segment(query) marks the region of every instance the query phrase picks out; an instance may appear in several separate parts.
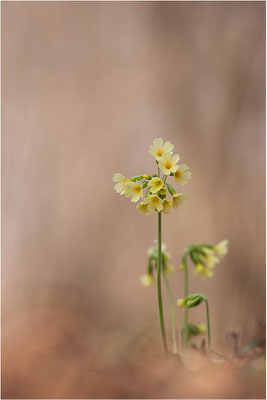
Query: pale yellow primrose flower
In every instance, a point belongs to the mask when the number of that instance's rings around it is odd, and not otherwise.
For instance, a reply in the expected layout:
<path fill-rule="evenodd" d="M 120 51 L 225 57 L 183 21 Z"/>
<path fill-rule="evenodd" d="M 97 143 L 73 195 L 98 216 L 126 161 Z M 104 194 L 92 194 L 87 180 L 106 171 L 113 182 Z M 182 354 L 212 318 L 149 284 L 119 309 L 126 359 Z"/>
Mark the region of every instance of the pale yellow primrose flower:
<path fill-rule="evenodd" d="M 149 181 L 148 186 L 150 189 L 151 193 L 155 194 L 157 192 L 162 189 L 162 188 L 164 184 L 164 183 L 160 178 L 156 177 L 153 178 Z"/>
<path fill-rule="evenodd" d="M 166 214 L 170 212 L 171 208 L 171 201 L 165 198 L 163 201 L 163 212 Z"/>
<path fill-rule="evenodd" d="M 202 278 L 205 279 L 213 276 L 213 270 L 212 272 L 211 268 L 206 267 L 202 264 L 198 263 L 195 267 L 194 275 L 202 275 Z"/>
<path fill-rule="evenodd" d="M 208 268 L 212 268 L 219 262 L 219 258 L 218 258 L 213 250 L 209 248 L 202 248 L 202 251 L 206 254 L 202 257 L 204 257 L 204 261 Z"/>
<path fill-rule="evenodd" d="M 154 284 L 154 280 L 152 275 L 148 274 L 146 275 L 144 275 L 140 277 L 141 284 L 145 286 L 153 286 Z"/>
<path fill-rule="evenodd" d="M 152 211 L 156 210 L 159 212 L 161 212 L 163 209 L 163 205 L 162 201 L 158 196 L 154 194 L 155 195 L 150 195 L 144 199 L 143 203 L 148 205 L 147 206 L 148 212 L 152 212 Z"/>
<path fill-rule="evenodd" d="M 164 143 L 162 138 L 155 138 L 153 141 L 153 146 L 151 145 L 149 149 L 149 154 L 152 155 L 158 162 L 161 158 L 164 153 L 168 152 L 172 153 L 171 152 L 175 146 L 168 141 Z"/>
<path fill-rule="evenodd" d="M 117 182 L 116 183 L 114 187 L 115 191 L 120 194 L 124 194 L 125 192 L 125 186 L 129 181 L 130 183 L 130 179 L 127 178 L 123 175 L 119 173 L 115 173 L 114 175 L 113 173 L 113 179 L 112 177 L 113 182 Z"/>
<path fill-rule="evenodd" d="M 170 175 L 170 173 L 175 173 L 178 167 L 177 165 L 176 165 L 180 158 L 178 154 L 175 154 L 173 155 L 169 152 L 166 153 L 165 152 L 159 161 L 158 166 L 162 171 L 164 175 Z"/>
<path fill-rule="evenodd" d="M 205 266 L 203 264 L 199 263 L 197 264 L 196 264 L 194 273 L 196 274 L 194 275 L 202 274 L 204 272 L 205 268 Z"/>
<path fill-rule="evenodd" d="M 220 242 L 214 246 L 214 249 L 218 255 L 218 256 L 222 258 L 223 257 L 228 253 L 228 240 L 224 240 Z"/>
<path fill-rule="evenodd" d="M 148 205 L 143 203 L 142 201 L 141 203 L 139 203 L 136 207 L 136 208 L 140 214 L 144 214 L 148 215 L 152 213 L 147 210 Z"/>
<path fill-rule="evenodd" d="M 175 193 L 172 198 L 172 207 L 175 209 L 179 208 L 177 207 L 182 207 L 186 206 L 186 200 L 189 196 L 189 195 L 185 193 L 179 194 Z"/>
<path fill-rule="evenodd" d="M 158 193 L 161 195 L 166 195 L 167 194 L 167 190 L 165 186 L 163 186 L 159 191 Z"/>
<path fill-rule="evenodd" d="M 191 173 L 187 164 L 183 164 L 179 166 L 178 167 L 175 173 L 174 174 L 174 180 L 182 185 L 185 185 L 189 179 L 191 179 L 192 174 Z"/>
<path fill-rule="evenodd" d="M 139 197 L 143 197 L 143 193 L 142 184 L 139 182 L 130 182 L 126 184 L 124 190 L 125 197 L 129 198 L 130 196 L 132 202 L 136 202 L 141 198 Z"/>

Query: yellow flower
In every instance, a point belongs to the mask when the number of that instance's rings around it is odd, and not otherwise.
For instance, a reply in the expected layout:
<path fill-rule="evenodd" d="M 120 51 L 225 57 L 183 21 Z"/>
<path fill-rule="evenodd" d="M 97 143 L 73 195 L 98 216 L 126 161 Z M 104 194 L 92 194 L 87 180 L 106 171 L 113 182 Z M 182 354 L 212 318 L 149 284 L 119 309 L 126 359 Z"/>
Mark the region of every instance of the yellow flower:
<path fill-rule="evenodd" d="M 177 305 L 180 307 L 184 307 L 186 303 L 187 302 L 183 299 L 179 299 L 178 301 L 177 299 Z"/>
<path fill-rule="evenodd" d="M 205 270 L 205 266 L 203 264 L 199 263 L 197 265 L 196 263 L 195 270 L 195 275 L 202 274 L 203 274 Z"/>
<path fill-rule="evenodd" d="M 144 286 L 153 286 L 154 284 L 154 280 L 152 275 L 148 274 L 146 275 L 144 275 L 140 277 L 141 284 Z"/>
<path fill-rule="evenodd" d="M 155 138 L 153 141 L 153 146 L 151 145 L 149 149 L 149 154 L 153 156 L 157 161 L 159 161 L 164 153 L 173 151 L 174 146 L 168 141 L 164 143 L 162 138 Z"/>
<path fill-rule="evenodd" d="M 113 179 L 112 177 L 113 182 L 117 182 L 116 183 L 114 187 L 114 188 L 117 193 L 124 194 L 125 192 L 125 187 L 128 182 L 130 182 L 130 179 L 128 179 L 121 174 L 120 173 L 116 173 L 114 174 L 113 175 Z"/>
<path fill-rule="evenodd" d="M 175 173 L 174 174 L 174 178 L 175 182 L 179 182 L 181 185 L 185 185 L 190 178 L 191 180 L 191 175 L 192 175 L 190 171 L 189 172 L 189 167 L 185 164 L 179 165 Z"/>
<path fill-rule="evenodd" d="M 165 272 L 168 276 L 168 274 L 173 274 L 175 271 L 174 267 L 172 265 L 168 264 L 165 266 Z"/>
<path fill-rule="evenodd" d="M 204 324 L 200 324 L 197 326 L 199 330 L 199 334 L 203 334 L 203 335 L 207 333 L 207 329 L 205 325 Z"/>
<path fill-rule="evenodd" d="M 166 214 L 170 212 L 171 208 L 171 201 L 167 199 L 164 199 L 163 202 L 163 212 Z"/>
<path fill-rule="evenodd" d="M 161 190 L 164 184 L 163 182 L 160 178 L 156 177 L 155 177 L 153 178 L 149 181 L 148 186 L 149 187 L 151 192 L 154 194 L 160 190 L 160 188 Z"/>
<path fill-rule="evenodd" d="M 189 196 L 189 195 L 185 193 L 179 194 L 175 193 L 172 198 L 172 207 L 175 209 L 179 208 L 177 207 L 182 207 L 186 206 L 186 200 Z"/>
<path fill-rule="evenodd" d="M 195 272 L 194 270 L 195 275 L 202 275 L 202 278 L 205 279 L 213 276 L 213 272 L 212 269 L 207 267 L 200 263 L 198 263 L 195 267 Z"/>
<path fill-rule="evenodd" d="M 139 203 L 136 207 L 136 208 L 140 214 L 144 214 L 149 215 L 150 213 L 147 208 L 147 204 L 145 204 L 143 202 Z"/>
<path fill-rule="evenodd" d="M 212 268 L 216 265 L 215 264 L 219 262 L 219 260 L 215 253 L 212 249 L 208 248 L 202 248 L 202 251 L 206 254 L 202 257 L 204 257 L 204 261 L 208 268 Z"/>
<path fill-rule="evenodd" d="M 166 195 L 167 194 L 167 190 L 165 186 L 163 186 L 159 191 L 158 193 L 161 195 Z"/>
<path fill-rule="evenodd" d="M 228 240 L 224 240 L 220 242 L 214 246 L 214 249 L 218 255 L 218 256 L 222 258 L 223 257 L 228 253 Z"/>
<path fill-rule="evenodd" d="M 182 263 L 180 266 L 180 270 L 183 270 L 181 271 L 185 270 L 185 265 Z"/>
<path fill-rule="evenodd" d="M 154 194 L 155 195 L 150 195 L 144 199 L 143 203 L 148 205 L 147 206 L 148 212 L 152 212 L 152 211 L 156 210 L 159 212 L 161 212 L 163 209 L 163 205 L 162 201 L 158 196 Z"/>
<path fill-rule="evenodd" d="M 133 198 L 131 200 L 132 202 L 136 202 L 141 198 L 139 197 L 143 197 L 143 192 L 142 185 L 141 183 L 137 181 L 138 182 L 130 182 L 126 184 L 124 189 L 125 195 L 128 199 L 129 197 Z"/>
<path fill-rule="evenodd" d="M 158 165 L 159 167 L 165 175 L 170 175 L 171 171 L 173 173 L 175 173 L 178 167 L 177 165 L 176 165 L 180 158 L 178 154 L 175 154 L 173 155 L 169 152 L 165 152 L 159 161 Z"/>

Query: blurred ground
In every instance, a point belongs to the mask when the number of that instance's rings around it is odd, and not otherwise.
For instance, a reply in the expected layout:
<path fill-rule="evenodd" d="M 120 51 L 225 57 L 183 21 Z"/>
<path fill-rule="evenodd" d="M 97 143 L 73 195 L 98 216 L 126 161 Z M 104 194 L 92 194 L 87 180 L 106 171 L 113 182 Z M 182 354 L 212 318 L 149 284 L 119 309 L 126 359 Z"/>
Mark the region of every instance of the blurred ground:
<path fill-rule="evenodd" d="M 239 398 L 264 397 L 264 377 L 233 379 L 232 370 L 227 369 L 225 379 L 220 369 L 219 383 L 215 378 L 195 380 L 168 375 L 154 361 L 142 362 L 142 354 L 152 355 L 161 349 L 155 291 L 141 287 L 138 277 L 146 271 L 146 252 L 156 236 L 156 216 L 140 216 L 131 202 L 115 194 L 111 179 L 115 171 L 129 176 L 154 172 L 148 149 L 154 137 L 161 137 L 172 142 L 182 161 L 190 165 L 193 178 L 185 189 L 190 195 L 188 207 L 163 217 L 163 239 L 172 255 L 173 264 L 179 267 L 182 250 L 190 243 L 217 242 L 227 237 L 230 242 L 230 254 L 218 267 L 212 280 L 204 282 L 191 276 L 190 291 L 204 292 L 210 300 L 212 348 L 224 354 L 232 354 L 224 334 L 229 328 L 239 330 L 239 345 L 243 346 L 252 341 L 257 321 L 265 319 L 265 2 L 134 3 L 6 2 L 2 4 L 2 212 L 3 227 L 2 254 L 2 338 L 3 398 L 70 398 L 85 397 L 124 398 L 152 397 Z M 175 299 L 181 297 L 183 290 L 182 276 L 178 269 L 171 282 Z M 200 309 L 191 313 L 195 323 L 203 322 L 203 315 Z M 176 309 L 177 327 L 181 326 L 182 312 Z"/>

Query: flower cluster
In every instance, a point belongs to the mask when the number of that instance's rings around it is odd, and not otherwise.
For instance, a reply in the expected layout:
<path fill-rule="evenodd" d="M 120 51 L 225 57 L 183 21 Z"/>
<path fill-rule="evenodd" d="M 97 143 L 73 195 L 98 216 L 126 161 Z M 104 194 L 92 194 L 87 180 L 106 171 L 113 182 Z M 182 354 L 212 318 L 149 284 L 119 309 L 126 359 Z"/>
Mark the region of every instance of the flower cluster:
<path fill-rule="evenodd" d="M 158 251 L 157 244 L 155 244 L 155 246 L 148 249 L 148 270 L 147 274 L 140 277 L 140 280 L 143 286 L 153 286 L 155 282 L 153 274 L 157 267 Z M 171 257 L 170 253 L 167 250 L 167 246 L 164 244 L 162 244 L 162 270 L 166 275 L 171 274 L 174 272 L 174 268 L 170 263 L 169 265 L 169 261 Z"/>
<path fill-rule="evenodd" d="M 168 177 L 173 177 L 175 182 L 185 185 L 191 177 L 191 172 L 186 164 L 177 165 L 180 159 L 179 155 L 172 152 L 174 145 L 168 141 L 164 143 L 162 138 L 156 138 L 150 147 L 149 154 L 153 156 L 156 162 L 158 169 L 158 173 L 150 176 L 146 174 L 128 178 L 118 172 L 113 175 L 114 188 L 117 193 L 131 199 L 132 202 L 138 202 L 141 198 L 145 199 L 136 206 L 140 214 L 150 215 L 153 211 L 160 212 L 169 213 L 172 208 L 176 209 L 185 206 L 189 194 L 183 193 L 176 193 L 175 189 L 167 181 Z M 168 191 L 171 196 L 171 200 L 167 198 Z M 146 191 L 145 198 L 143 191 L 146 187 Z"/>
<path fill-rule="evenodd" d="M 195 275 L 201 275 L 204 279 L 213 276 L 214 272 L 214 268 L 217 263 L 219 263 L 222 258 L 227 254 L 228 250 L 228 240 L 224 240 L 215 245 L 208 244 L 192 245 L 187 248 L 184 254 L 180 268 L 181 270 L 185 270 L 185 258 L 188 253 L 191 259 L 195 266 L 194 271 Z"/>

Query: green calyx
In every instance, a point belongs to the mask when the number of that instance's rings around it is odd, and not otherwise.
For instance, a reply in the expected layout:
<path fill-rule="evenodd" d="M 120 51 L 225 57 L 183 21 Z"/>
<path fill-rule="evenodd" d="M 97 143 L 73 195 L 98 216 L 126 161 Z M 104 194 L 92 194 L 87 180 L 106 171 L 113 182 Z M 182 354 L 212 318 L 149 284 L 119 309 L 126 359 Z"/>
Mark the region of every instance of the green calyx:
<path fill-rule="evenodd" d="M 167 182 L 167 187 L 169 192 L 172 196 L 176 193 L 173 187 L 168 183 Z"/>

